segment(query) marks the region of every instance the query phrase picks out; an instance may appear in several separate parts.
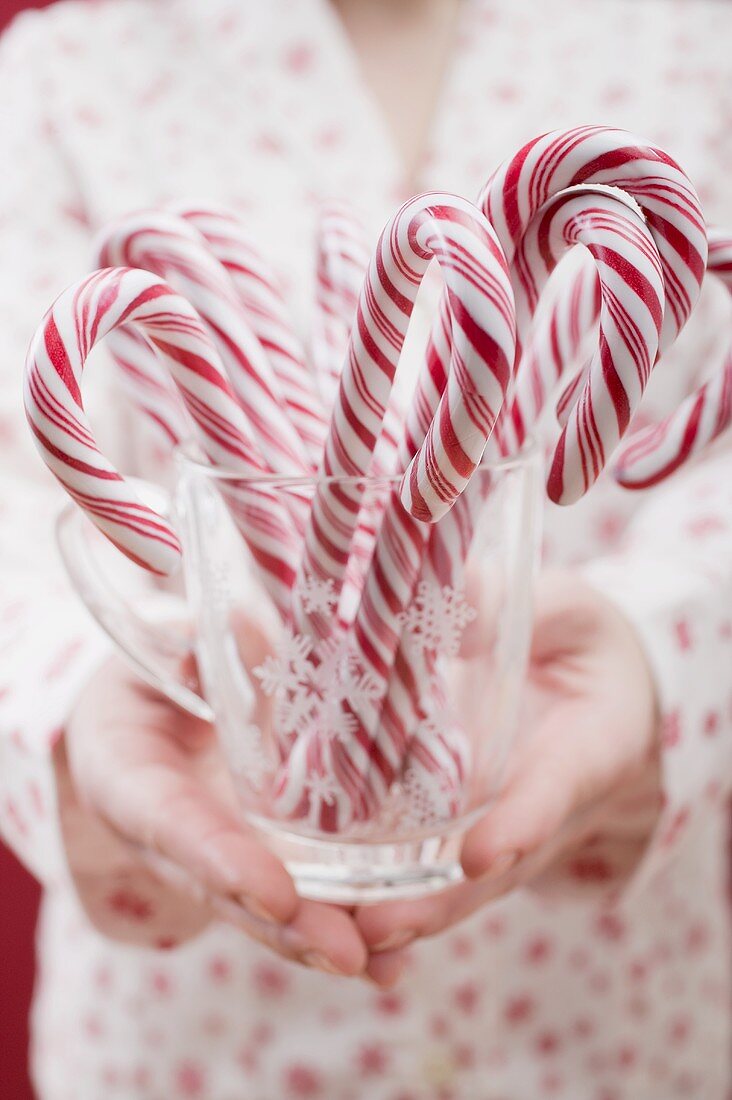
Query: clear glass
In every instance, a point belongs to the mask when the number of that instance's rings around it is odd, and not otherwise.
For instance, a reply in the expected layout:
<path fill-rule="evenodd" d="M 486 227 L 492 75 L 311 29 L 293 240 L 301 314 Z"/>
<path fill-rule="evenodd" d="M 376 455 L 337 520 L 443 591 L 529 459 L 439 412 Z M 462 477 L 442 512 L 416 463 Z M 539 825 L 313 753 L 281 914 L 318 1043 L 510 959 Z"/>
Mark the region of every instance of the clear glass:
<path fill-rule="evenodd" d="M 416 524 L 426 542 L 421 566 L 392 625 L 399 657 L 390 674 L 379 676 L 354 641 L 353 621 L 359 613 L 359 569 L 338 596 L 330 585 L 312 585 L 298 615 L 278 610 L 266 572 L 252 555 L 235 518 L 277 499 L 291 516 L 305 515 L 315 492 L 346 492 L 375 527 L 385 507 L 398 508 L 398 478 L 246 480 L 181 453 L 171 515 L 183 543 L 185 596 L 168 591 L 120 558 L 75 507 L 65 511 L 59 525 L 59 544 L 73 582 L 90 610 L 141 674 L 182 707 L 214 723 L 244 817 L 286 864 L 301 895 L 349 904 L 423 894 L 460 879 L 460 840 L 498 793 L 517 728 L 531 632 L 533 583 L 540 541 L 542 473 L 539 452 L 532 446 L 513 459 L 483 464 L 451 514 L 429 529 Z M 385 719 L 391 703 L 399 715 L 396 726 Z M 148 486 L 155 507 L 161 506 L 161 491 Z M 362 572 L 368 562 L 370 541 L 364 538 Z M 346 772 L 321 760 L 347 760 Z M 379 771 L 379 751 L 390 767 Z"/>

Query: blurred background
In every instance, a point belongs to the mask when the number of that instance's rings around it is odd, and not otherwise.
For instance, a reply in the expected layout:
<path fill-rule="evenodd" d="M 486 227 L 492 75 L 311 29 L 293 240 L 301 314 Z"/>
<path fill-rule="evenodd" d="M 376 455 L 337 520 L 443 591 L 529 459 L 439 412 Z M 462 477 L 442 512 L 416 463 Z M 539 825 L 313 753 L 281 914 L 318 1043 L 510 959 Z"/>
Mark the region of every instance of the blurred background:
<path fill-rule="evenodd" d="M 39 894 L 36 884 L 0 841 L 0 974 L 2 978 L 2 993 L 0 997 L 0 1096 L 5 1100 L 34 1100 L 27 1075 L 27 1017 L 33 982 L 34 960 L 34 932 Z M 17 0 L 0 0 L 0 32 L 22 9 L 47 7 L 50 0 L 26 4 Z"/>

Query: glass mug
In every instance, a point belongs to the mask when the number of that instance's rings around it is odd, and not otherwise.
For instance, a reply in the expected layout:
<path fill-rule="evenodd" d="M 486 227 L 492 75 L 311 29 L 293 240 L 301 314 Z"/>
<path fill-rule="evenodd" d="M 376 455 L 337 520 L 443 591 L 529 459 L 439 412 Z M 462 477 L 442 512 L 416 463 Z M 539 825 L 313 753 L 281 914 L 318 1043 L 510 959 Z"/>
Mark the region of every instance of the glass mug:
<path fill-rule="evenodd" d="M 326 585 L 307 594 L 320 605 L 321 634 L 316 638 L 298 632 L 277 613 L 263 574 L 239 531 L 230 502 L 257 507 L 274 497 L 301 509 L 319 488 L 318 477 L 246 479 L 234 472 L 212 468 L 184 450 L 177 452 L 175 485 L 170 498 L 158 486 L 137 482 L 148 503 L 171 518 L 183 546 L 184 596 L 161 588 L 161 582 L 128 562 L 73 504 L 62 512 L 57 531 L 61 554 L 72 583 L 91 613 L 140 675 L 181 708 L 213 723 L 243 817 L 264 843 L 282 859 L 302 896 L 348 904 L 422 895 L 459 880 L 461 839 L 498 794 L 517 731 L 531 635 L 533 583 L 539 551 L 543 483 L 540 451 L 533 444 L 511 459 L 483 462 L 457 506 L 470 516 L 471 537 L 465 562 L 445 586 L 436 567 L 421 574 L 399 619 L 402 653 L 419 674 L 395 773 L 368 814 L 329 823 L 297 809 L 298 795 L 282 798 L 283 785 L 318 781 L 317 799 L 326 811 L 336 795 L 320 777 L 291 780 L 288 754 L 299 736 L 350 737 L 360 705 L 377 715 L 387 688 L 357 661 L 344 623 L 353 617 L 358 600 L 357 583 L 337 601 Z M 367 514 L 380 515 L 400 478 L 369 477 L 361 479 L 329 479 L 330 486 L 356 492 Z M 425 766 L 412 746 L 434 737 L 443 751 L 447 731 L 453 782 L 456 762 L 460 780 L 447 797 L 447 772 Z"/>

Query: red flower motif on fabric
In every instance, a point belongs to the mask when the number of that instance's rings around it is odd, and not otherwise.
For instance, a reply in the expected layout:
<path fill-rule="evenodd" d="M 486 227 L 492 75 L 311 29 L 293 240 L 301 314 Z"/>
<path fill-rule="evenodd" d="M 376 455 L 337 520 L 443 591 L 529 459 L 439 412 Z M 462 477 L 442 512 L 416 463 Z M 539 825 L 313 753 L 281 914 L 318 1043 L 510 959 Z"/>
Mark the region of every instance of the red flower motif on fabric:
<path fill-rule="evenodd" d="M 254 987 L 261 996 L 277 998 L 284 996 L 290 987 L 290 978 L 284 968 L 273 963 L 264 962 L 254 968 L 252 975 Z"/>
<path fill-rule="evenodd" d="M 556 1032 L 550 1031 L 545 1031 L 537 1035 L 535 1042 L 535 1049 L 540 1056 L 551 1056 L 557 1053 L 560 1047 L 560 1039 Z"/>
<path fill-rule="evenodd" d="M 362 1077 L 382 1076 L 387 1071 L 390 1059 L 388 1053 L 382 1044 L 374 1041 L 363 1045 L 358 1052 L 357 1057 L 358 1070 Z"/>
<path fill-rule="evenodd" d="M 161 970 L 156 970 L 150 973 L 150 985 L 155 994 L 164 997 L 170 995 L 173 990 L 174 984 L 169 974 Z"/>
<path fill-rule="evenodd" d="M 206 1082 L 203 1068 L 199 1063 L 191 1061 L 183 1061 L 177 1065 L 174 1071 L 174 1080 L 177 1091 L 175 1096 L 188 1098 L 199 1098 L 205 1095 Z"/>
<path fill-rule="evenodd" d="M 611 912 L 606 912 L 599 915 L 595 923 L 595 927 L 597 932 L 601 937 L 611 941 L 618 942 L 624 938 L 626 931 L 625 923 L 618 914 Z"/>
<path fill-rule="evenodd" d="M 721 719 L 718 711 L 712 710 L 707 712 L 704 718 L 704 723 L 703 727 L 704 733 L 707 737 L 715 737 L 719 731 L 721 723 Z"/>
<path fill-rule="evenodd" d="M 528 994 L 520 994 L 509 999 L 506 1004 L 504 1010 L 504 1017 L 509 1024 L 516 1025 L 521 1024 L 529 1020 L 534 1014 L 536 1007 L 534 999 Z"/>
<path fill-rule="evenodd" d="M 678 620 L 673 624 L 673 629 L 678 647 L 683 652 L 688 652 L 693 648 L 693 644 L 691 630 L 689 623 L 685 620 Z"/>
<path fill-rule="evenodd" d="M 681 741 L 681 717 L 678 709 L 665 714 L 662 721 L 661 734 L 661 744 L 664 749 L 669 749 L 677 747 Z"/>
<path fill-rule="evenodd" d="M 472 955 L 474 951 L 474 943 L 470 936 L 462 934 L 453 938 L 451 944 L 451 950 L 454 957 L 458 959 L 466 958 Z"/>
<path fill-rule="evenodd" d="M 207 968 L 208 975 L 211 981 L 217 984 L 221 984 L 230 980 L 232 973 L 232 966 L 230 960 L 220 954 L 210 959 Z"/>
<path fill-rule="evenodd" d="M 148 921 L 153 916 L 153 907 L 150 901 L 128 888 L 120 887 L 107 897 L 108 907 L 118 915 L 140 923 Z"/>
<path fill-rule="evenodd" d="M 547 937 L 539 935 L 530 940 L 525 949 L 525 959 L 531 966 L 539 966 L 546 962 L 552 954 L 553 948 L 551 941 Z"/>
<path fill-rule="evenodd" d="M 310 1100 L 323 1096 L 321 1080 L 320 1075 L 311 1067 L 304 1064 L 295 1063 L 286 1068 L 284 1076 L 286 1095 L 299 1100 Z"/>
<path fill-rule="evenodd" d="M 376 1005 L 377 1011 L 381 1014 L 388 1016 L 397 1016 L 403 1014 L 405 1007 L 405 1003 L 404 999 L 399 993 L 393 992 L 388 992 L 381 995 L 377 998 Z"/>
<path fill-rule="evenodd" d="M 293 46 L 285 53 L 284 60 L 286 68 L 291 72 L 300 75 L 313 68 L 316 58 L 316 53 L 312 46 L 306 43 L 301 43 Z"/>
<path fill-rule="evenodd" d="M 456 1007 L 462 1012 L 467 1015 L 474 1015 L 478 1008 L 480 999 L 480 992 L 477 984 L 470 982 L 466 982 L 454 990 L 453 999 Z"/>

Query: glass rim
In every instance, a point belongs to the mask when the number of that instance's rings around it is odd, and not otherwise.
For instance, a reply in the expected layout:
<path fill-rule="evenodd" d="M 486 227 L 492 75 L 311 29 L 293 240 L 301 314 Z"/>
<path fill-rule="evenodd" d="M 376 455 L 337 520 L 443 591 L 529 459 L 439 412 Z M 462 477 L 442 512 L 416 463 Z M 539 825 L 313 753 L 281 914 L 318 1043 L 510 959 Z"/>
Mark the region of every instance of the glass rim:
<path fill-rule="evenodd" d="M 383 474 L 337 475 L 325 476 L 319 473 L 307 474 L 265 474 L 250 476 L 229 468 L 216 466 L 200 456 L 192 440 L 179 444 L 175 449 L 175 460 L 182 466 L 217 482 L 235 481 L 239 484 L 254 487 L 283 488 L 302 488 L 329 484 L 379 486 L 400 485 L 404 474 Z M 478 470 L 500 473 L 519 468 L 530 468 L 542 454 L 537 439 L 528 435 L 519 451 L 514 455 L 497 458 L 482 458 Z"/>

